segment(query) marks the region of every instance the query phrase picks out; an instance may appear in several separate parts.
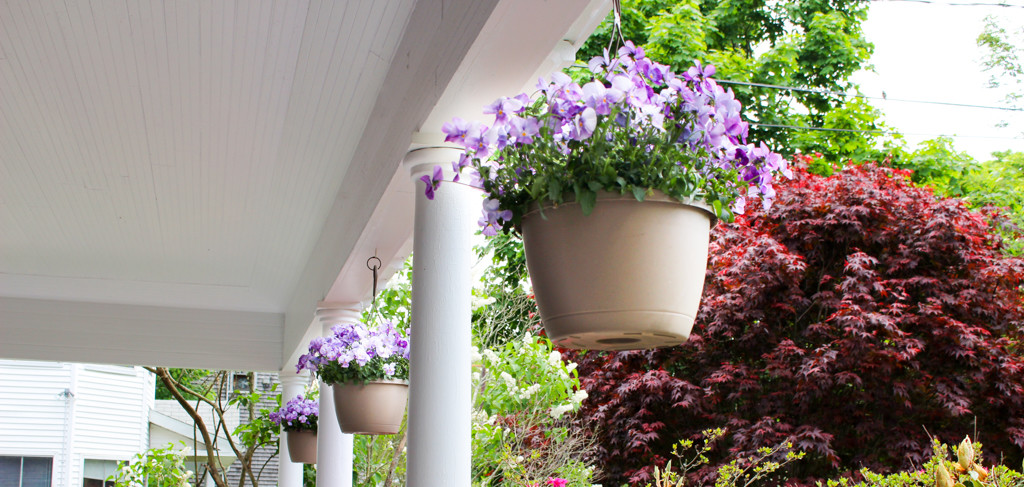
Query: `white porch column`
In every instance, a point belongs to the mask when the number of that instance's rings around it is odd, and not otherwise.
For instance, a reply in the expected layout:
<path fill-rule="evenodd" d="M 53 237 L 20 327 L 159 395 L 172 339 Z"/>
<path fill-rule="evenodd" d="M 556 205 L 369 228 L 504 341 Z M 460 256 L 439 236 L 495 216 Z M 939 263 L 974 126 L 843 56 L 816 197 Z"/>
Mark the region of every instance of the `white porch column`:
<path fill-rule="evenodd" d="M 319 405 L 317 483 L 317 487 L 352 487 L 353 459 L 353 435 L 342 433 L 335 412 L 332 387 L 321 381 L 319 385 L 320 391 Z M 334 324 L 359 322 L 361 315 L 358 303 L 333 303 L 321 302 L 316 313 L 322 325 L 324 337 L 331 333 L 331 328 Z"/>
<path fill-rule="evenodd" d="M 471 301 L 473 253 L 471 241 L 480 207 L 481 196 L 479 191 L 462 184 L 442 183 L 431 202 L 425 197 L 420 176 L 431 174 L 435 165 L 441 165 L 449 173 L 452 162 L 458 159 L 458 151 L 446 148 L 428 148 L 410 151 L 405 161 L 416 184 L 411 330 L 410 395 L 408 421 L 407 483 L 411 487 L 469 487 L 471 482 Z"/>
<path fill-rule="evenodd" d="M 279 467 L 279 487 L 303 487 L 303 463 L 291 463 L 286 438 L 287 433 L 282 431 L 280 436 Z M 282 406 L 293 398 L 304 393 L 309 380 L 309 374 L 306 370 L 302 374 L 296 373 L 294 366 L 289 366 L 279 372 L 279 379 L 282 385 Z"/>

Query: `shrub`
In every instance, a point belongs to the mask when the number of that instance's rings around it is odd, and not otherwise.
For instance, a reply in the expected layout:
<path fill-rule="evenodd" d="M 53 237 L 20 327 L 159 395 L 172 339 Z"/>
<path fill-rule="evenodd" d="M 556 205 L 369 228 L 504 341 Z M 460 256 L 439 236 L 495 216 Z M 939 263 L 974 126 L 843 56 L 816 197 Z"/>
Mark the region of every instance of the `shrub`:
<path fill-rule="evenodd" d="M 675 439 L 698 439 L 702 430 L 723 426 L 729 431 L 725 443 L 708 453 L 710 464 L 691 475 L 712 480 L 719 465 L 788 440 L 809 456 L 788 470 L 793 486 L 865 467 L 883 474 L 925 463 L 931 448 L 926 428 L 947 443 L 957 441 L 946 432 L 975 431 L 988 440 L 988 462 L 1000 457 L 1019 464 L 1024 446 L 1024 361 L 1021 346 L 1024 324 L 1024 260 L 1001 254 L 1001 240 L 990 232 L 984 214 L 970 211 L 960 200 L 936 198 L 928 188 L 913 187 L 904 171 L 864 165 L 844 169 L 827 178 L 796 168 L 797 176 L 780 187 L 775 205 L 768 214 L 749 204 L 752 214 L 715 228 L 701 309 L 689 341 L 678 347 L 653 351 L 566 353 L 580 364 L 580 382 L 591 398 L 584 403 L 583 416 L 599 425 L 598 460 L 608 475 L 607 484 L 650 481 L 653 467 L 666 463 Z M 811 162 L 799 157 L 797 166 Z"/>

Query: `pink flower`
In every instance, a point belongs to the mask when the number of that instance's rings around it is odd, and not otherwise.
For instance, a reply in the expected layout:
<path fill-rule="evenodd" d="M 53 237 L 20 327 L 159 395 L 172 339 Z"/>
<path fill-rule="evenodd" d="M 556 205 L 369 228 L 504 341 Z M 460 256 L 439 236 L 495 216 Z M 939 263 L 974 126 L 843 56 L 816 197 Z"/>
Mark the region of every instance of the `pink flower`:
<path fill-rule="evenodd" d="M 567 479 L 549 477 L 547 480 L 547 484 L 553 487 L 566 487 L 568 483 Z"/>

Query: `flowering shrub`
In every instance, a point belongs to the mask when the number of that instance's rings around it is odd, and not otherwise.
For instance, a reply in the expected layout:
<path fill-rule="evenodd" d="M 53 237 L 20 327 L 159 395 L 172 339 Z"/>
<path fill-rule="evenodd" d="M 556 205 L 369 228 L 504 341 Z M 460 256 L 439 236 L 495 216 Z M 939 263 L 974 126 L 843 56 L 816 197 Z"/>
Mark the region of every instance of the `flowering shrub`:
<path fill-rule="evenodd" d="M 279 425 L 283 430 L 290 431 L 300 431 L 304 430 L 317 431 L 319 404 L 317 400 L 313 399 L 307 399 L 298 394 L 296 397 L 288 401 L 281 410 L 269 413 L 270 420 Z"/>
<path fill-rule="evenodd" d="M 187 468 L 185 461 L 186 445 L 180 441 L 178 447 L 171 443 L 164 447 L 155 447 L 141 453 L 136 454 L 131 460 L 118 462 L 118 469 L 106 480 L 119 487 L 188 487 L 194 475 L 192 471 Z"/>
<path fill-rule="evenodd" d="M 370 328 L 365 324 L 360 322 L 333 326 L 331 335 L 311 340 L 308 353 L 301 356 L 298 362 L 297 371 L 309 370 L 326 383 L 364 382 L 382 380 L 408 380 L 409 341 L 391 322 L 385 322 L 377 328 Z"/>
<path fill-rule="evenodd" d="M 570 432 L 571 414 L 576 412 L 587 395 L 579 386 L 574 364 L 565 364 L 548 339 L 527 335 L 496 349 L 474 350 L 474 402 L 473 435 L 474 452 L 473 467 L 474 481 L 484 485 L 551 485 L 575 487 L 588 486 L 594 469 L 582 460 L 590 445 L 589 438 Z"/>
<path fill-rule="evenodd" d="M 447 140 L 465 148 L 462 156 L 452 164 L 456 174 L 467 168 L 472 177 L 471 185 L 482 187 L 487 194 L 480 223 L 485 235 L 514 231 L 534 203 L 560 204 L 573 197 L 587 215 L 593 210 L 598 190 L 632 195 L 639 201 L 656 189 L 684 203 L 699 199 L 709 205 L 721 219 L 731 220 L 733 213 L 743 213 L 747 195 L 759 195 L 767 208 L 774 197 L 773 179 L 777 171 L 789 175 L 786 161 L 763 145 L 746 144 L 748 124 L 740 119 L 740 103 L 712 79 L 715 68 L 698 63 L 680 76 L 646 57 L 643 50 L 628 42 L 618 52 L 618 57 L 604 56 L 593 59 L 588 66 L 597 78 L 580 86 L 563 72 L 539 81 L 535 100 L 524 94 L 500 98 L 483 110 L 495 118 L 491 126 L 456 118 L 442 126 Z M 428 199 L 441 182 L 444 172 L 437 166 L 432 176 L 423 176 Z"/>

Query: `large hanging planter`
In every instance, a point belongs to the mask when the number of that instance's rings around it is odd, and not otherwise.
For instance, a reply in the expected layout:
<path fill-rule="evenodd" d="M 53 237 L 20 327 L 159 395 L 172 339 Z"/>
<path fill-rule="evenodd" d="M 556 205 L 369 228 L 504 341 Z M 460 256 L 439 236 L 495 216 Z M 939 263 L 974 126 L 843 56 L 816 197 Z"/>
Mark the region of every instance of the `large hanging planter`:
<path fill-rule="evenodd" d="M 579 204 L 574 202 L 532 211 L 523 216 L 522 227 L 527 263 L 541 318 L 548 336 L 555 344 L 569 348 L 603 350 L 643 349 L 677 345 L 688 340 L 700 299 L 706 270 L 710 229 L 716 221 L 713 212 L 699 203 L 684 204 L 658 191 L 639 202 L 631 194 L 623 195 L 600 192 L 592 213 L 585 217 Z"/>
<path fill-rule="evenodd" d="M 309 430 L 288 430 L 286 433 L 289 456 L 292 463 L 316 464 L 317 460 L 317 432 Z"/>
<path fill-rule="evenodd" d="M 370 381 L 364 384 L 354 383 L 340 383 L 332 384 L 336 415 L 342 432 L 352 434 L 398 434 L 405 413 L 408 396 L 408 382 L 401 380 Z"/>

